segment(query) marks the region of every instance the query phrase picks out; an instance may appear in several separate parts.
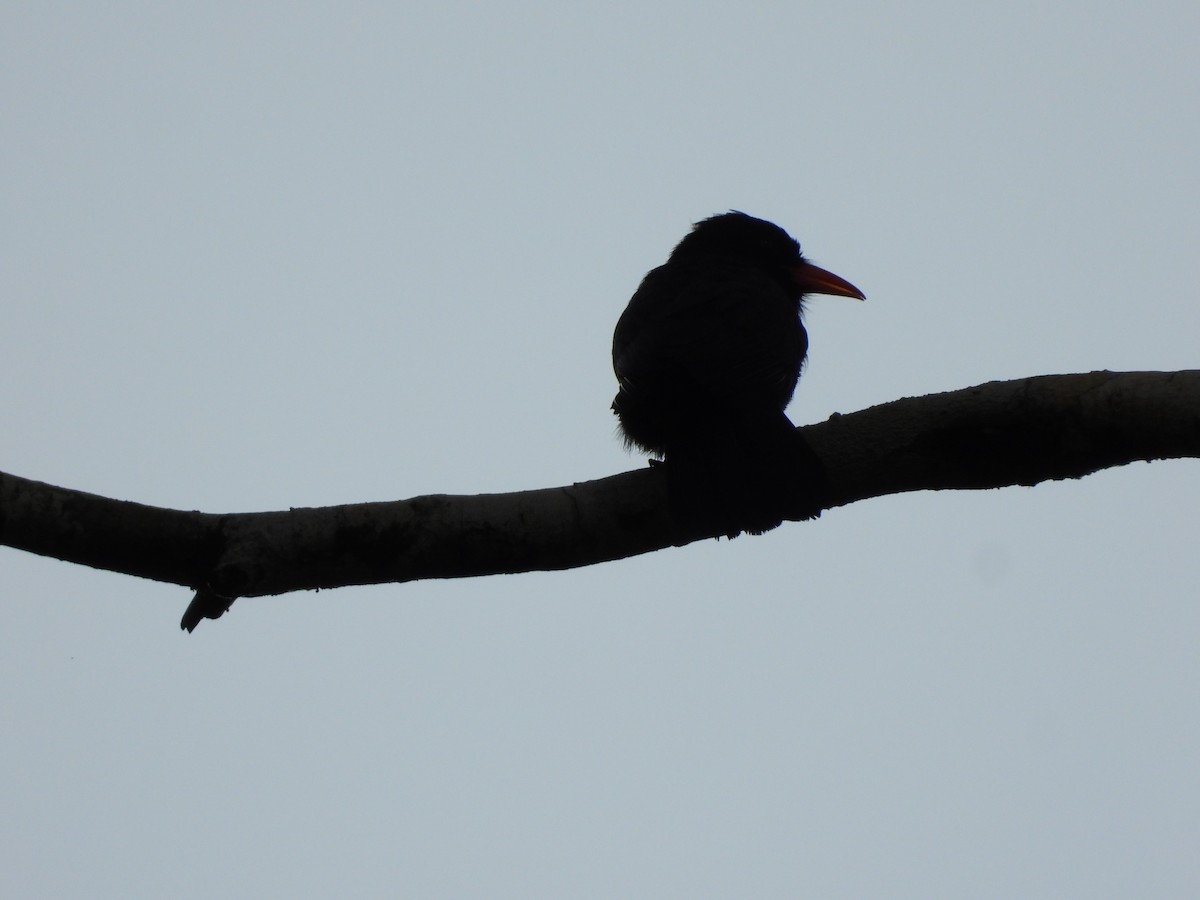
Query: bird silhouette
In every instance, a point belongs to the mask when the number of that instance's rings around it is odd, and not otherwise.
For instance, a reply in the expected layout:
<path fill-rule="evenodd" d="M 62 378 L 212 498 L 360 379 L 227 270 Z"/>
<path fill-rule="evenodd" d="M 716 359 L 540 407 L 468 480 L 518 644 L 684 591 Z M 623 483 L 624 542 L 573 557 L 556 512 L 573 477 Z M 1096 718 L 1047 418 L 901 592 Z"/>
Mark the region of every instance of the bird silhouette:
<path fill-rule="evenodd" d="M 695 534 L 761 533 L 789 520 L 815 518 L 827 504 L 828 484 L 822 464 L 785 414 L 805 362 L 809 338 L 800 318 L 806 294 L 827 294 L 866 299 L 862 292 L 845 280 L 806 261 L 797 242 L 780 226 L 736 211 L 702 220 L 673 250 L 666 263 L 647 274 L 618 321 L 613 338 L 613 366 L 620 387 L 612 405 L 626 443 L 664 459 L 671 512 L 678 527 Z"/>

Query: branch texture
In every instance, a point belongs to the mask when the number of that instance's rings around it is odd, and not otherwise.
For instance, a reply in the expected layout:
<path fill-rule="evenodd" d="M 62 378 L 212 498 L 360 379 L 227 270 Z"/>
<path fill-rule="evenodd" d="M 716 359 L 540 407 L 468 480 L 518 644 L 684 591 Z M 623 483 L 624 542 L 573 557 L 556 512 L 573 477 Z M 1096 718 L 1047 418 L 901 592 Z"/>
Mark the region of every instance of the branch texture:
<path fill-rule="evenodd" d="M 338 586 L 563 569 L 623 558 L 698 539 L 675 531 L 669 512 L 662 468 L 649 468 L 569 486 L 508 494 L 468 496 L 430 495 L 408 500 L 260 513 L 215 514 L 157 508 L 64 489 L 0 473 L 0 544 L 80 564 L 192 587 L 228 606 L 232 598 Z M 1200 371 L 1061 375 L 995 382 L 948 393 L 898 400 L 803 428 L 806 439 L 826 465 L 835 506 L 904 491 L 993 488 L 1084 476 L 1101 469 L 1137 461 L 1200 456 Z"/>

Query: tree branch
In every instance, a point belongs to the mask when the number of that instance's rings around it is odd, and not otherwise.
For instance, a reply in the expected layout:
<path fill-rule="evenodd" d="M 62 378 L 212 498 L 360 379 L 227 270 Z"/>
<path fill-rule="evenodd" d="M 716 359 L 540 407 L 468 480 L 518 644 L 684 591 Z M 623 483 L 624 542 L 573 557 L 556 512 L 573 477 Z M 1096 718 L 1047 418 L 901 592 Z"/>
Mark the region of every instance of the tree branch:
<path fill-rule="evenodd" d="M 0 473 L 0 544 L 72 562 L 198 589 L 196 622 L 205 603 L 217 614 L 234 598 L 338 586 L 563 569 L 623 558 L 698 539 L 676 531 L 669 516 L 663 471 L 652 467 L 570 486 L 507 494 L 468 496 L 429 495 L 408 500 L 260 513 L 216 514 L 162 509 L 60 488 Z M 1200 370 L 1171 373 L 1090 373 L 994 382 L 953 392 L 899 400 L 803 428 L 806 439 L 827 467 L 834 507 L 903 491 L 993 488 L 1081 476 L 1137 460 L 1200 457 Z"/>

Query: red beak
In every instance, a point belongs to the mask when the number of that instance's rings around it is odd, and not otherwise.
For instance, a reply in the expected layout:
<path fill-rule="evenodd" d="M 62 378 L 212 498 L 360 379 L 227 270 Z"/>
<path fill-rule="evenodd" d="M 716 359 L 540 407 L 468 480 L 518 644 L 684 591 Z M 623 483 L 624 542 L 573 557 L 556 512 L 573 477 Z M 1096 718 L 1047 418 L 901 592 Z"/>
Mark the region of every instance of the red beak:
<path fill-rule="evenodd" d="M 855 286 L 838 276 L 806 261 L 804 261 L 792 269 L 795 282 L 803 293 L 843 296 L 862 300 L 866 299 L 864 294 Z"/>

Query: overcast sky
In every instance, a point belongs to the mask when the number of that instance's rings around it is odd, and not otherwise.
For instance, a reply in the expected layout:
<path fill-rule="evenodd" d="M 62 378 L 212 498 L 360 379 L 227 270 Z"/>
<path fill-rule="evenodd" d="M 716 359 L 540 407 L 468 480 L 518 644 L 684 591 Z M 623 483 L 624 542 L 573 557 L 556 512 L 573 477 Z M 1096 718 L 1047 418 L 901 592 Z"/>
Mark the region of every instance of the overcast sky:
<path fill-rule="evenodd" d="M 610 331 L 637 282 L 699 218 L 734 207 L 785 225 L 814 260 L 861 286 L 869 302 L 815 298 L 807 318 L 813 351 L 790 414 L 800 424 L 902 397 L 1045 373 L 1197 367 L 1200 271 L 1200 8 L 1194 3 L 639 3 L 7 3 L 0 15 L 0 470 L 120 499 L 217 512 L 542 488 L 641 467 L 613 436 Z M 180 633 L 186 590 L 0 549 L 0 893 L 8 897 L 821 898 L 1193 897 L 1200 893 L 1200 463 L 1137 465 L 1035 489 L 903 495 L 860 503 L 758 538 L 704 543 L 577 571 L 339 590 L 237 602 L 229 616 Z"/>

